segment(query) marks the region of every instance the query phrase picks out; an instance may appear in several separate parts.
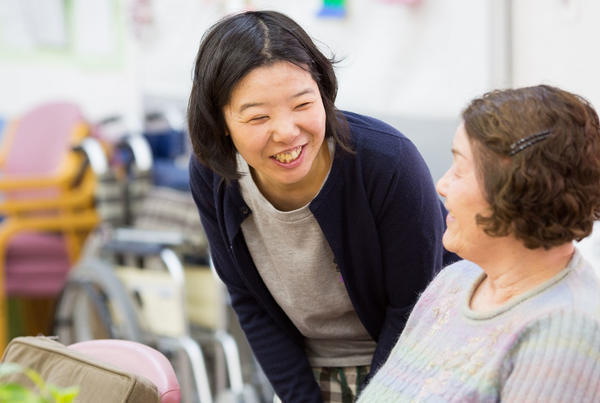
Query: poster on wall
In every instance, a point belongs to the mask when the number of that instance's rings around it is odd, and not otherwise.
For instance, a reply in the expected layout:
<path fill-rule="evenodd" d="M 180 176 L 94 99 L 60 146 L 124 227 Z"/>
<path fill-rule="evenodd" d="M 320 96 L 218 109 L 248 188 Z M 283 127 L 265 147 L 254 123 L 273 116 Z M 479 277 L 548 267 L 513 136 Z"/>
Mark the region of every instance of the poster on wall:
<path fill-rule="evenodd" d="M 122 63 L 122 13 L 121 0 L 96 0 L 92 2 L 85 0 L 46 0 L 41 2 L 37 0 L 3 0 L 3 5 L 0 9 L 0 59 L 9 60 L 52 61 L 72 63 L 95 69 L 101 69 L 119 67 Z"/>
<path fill-rule="evenodd" d="M 32 0 L 4 0 L 0 12 L 0 43 L 3 48 L 29 50 L 37 48 L 45 48 L 59 50 L 65 50 L 68 45 L 68 32 L 66 18 L 66 8 L 63 0 L 50 0 L 39 2 Z"/>
<path fill-rule="evenodd" d="M 395 4 L 398 4 L 415 5 L 422 2 L 421 1 L 421 0 L 376 0 L 379 2 Z"/>
<path fill-rule="evenodd" d="M 317 14 L 318 17 L 337 18 L 343 18 L 347 16 L 346 1 L 344 0 L 323 0 L 323 4 Z"/>

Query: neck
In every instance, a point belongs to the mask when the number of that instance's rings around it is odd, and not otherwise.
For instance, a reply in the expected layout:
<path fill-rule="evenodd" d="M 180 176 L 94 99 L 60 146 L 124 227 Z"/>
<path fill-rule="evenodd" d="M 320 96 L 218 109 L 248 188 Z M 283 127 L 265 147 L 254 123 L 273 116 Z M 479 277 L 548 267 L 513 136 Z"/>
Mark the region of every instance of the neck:
<path fill-rule="evenodd" d="M 499 307 L 511 299 L 528 291 L 553 277 L 567 266 L 574 252 L 574 246 L 571 242 L 547 250 L 543 248 L 531 249 L 526 248 L 520 241 L 507 237 L 503 242 L 512 244 L 493 249 L 499 251 L 499 256 L 492 256 L 494 251 L 486 251 L 486 257 L 477 262 L 487 276 L 475 291 L 471 300 L 471 308 L 475 310 L 487 310 Z"/>
<path fill-rule="evenodd" d="M 308 204 L 318 193 L 329 171 L 331 164 L 331 160 L 327 140 L 324 140 L 317 156 L 314 161 L 308 174 L 300 182 L 291 184 L 271 184 L 268 186 L 260 185 L 261 181 L 257 181 L 253 169 L 249 168 L 261 192 L 270 203 L 279 210 L 284 211 L 292 211 Z"/>

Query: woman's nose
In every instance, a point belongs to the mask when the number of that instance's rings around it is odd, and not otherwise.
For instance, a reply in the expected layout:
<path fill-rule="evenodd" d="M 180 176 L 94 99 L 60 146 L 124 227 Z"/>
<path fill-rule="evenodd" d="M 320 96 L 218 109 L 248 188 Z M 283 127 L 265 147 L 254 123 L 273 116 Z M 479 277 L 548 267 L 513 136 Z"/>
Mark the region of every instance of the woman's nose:
<path fill-rule="evenodd" d="M 447 191 L 448 179 L 447 179 L 449 171 L 445 171 L 447 172 L 437 181 L 436 186 L 436 191 L 437 191 L 439 195 L 445 198 L 447 194 Z"/>
<path fill-rule="evenodd" d="M 288 144 L 293 142 L 300 132 L 300 130 L 295 121 L 292 117 L 288 116 L 277 119 L 273 122 L 272 131 L 272 139 L 276 142 L 284 143 Z"/>

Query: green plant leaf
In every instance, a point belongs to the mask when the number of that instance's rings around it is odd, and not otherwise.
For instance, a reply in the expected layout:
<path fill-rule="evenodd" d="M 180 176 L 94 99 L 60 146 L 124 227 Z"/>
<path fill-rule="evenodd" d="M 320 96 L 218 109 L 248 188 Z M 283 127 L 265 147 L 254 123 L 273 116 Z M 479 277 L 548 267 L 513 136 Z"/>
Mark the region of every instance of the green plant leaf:
<path fill-rule="evenodd" d="M 79 387 L 75 386 L 67 387 L 61 387 L 51 384 L 46 384 L 40 374 L 34 370 L 22 366 L 14 363 L 0 363 L 0 376 L 18 373 L 23 373 L 33 382 L 39 391 L 38 394 L 24 386 L 16 383 L 0 383 L 0 403 L 72 403 L 79 393 Z"/>
<path fill-rule="evenodd" d="M 63 388 L 57 386 L 52 384 L 46 384 L 47 387 L 54 400 L 55 403 L 71 403 L 79 393 L 79 387 L 75 386 Z"/>
<path fill-rule="evenodd" d="M 40 397 L 36 395 L 31 391 L 21 385 L 13 383 L 6 384 L 0 384 L 0 402 L 5 403 L 46 403 Z"/>
<path fill-rule="evenodd" d="M 25 375 L 27 375 L 36 386 L 39 390 L 42 395 L 46 395 L 48 394 L 45 383 L 43 379 L 37 371 L 27 368 L 24 371 Z"/>

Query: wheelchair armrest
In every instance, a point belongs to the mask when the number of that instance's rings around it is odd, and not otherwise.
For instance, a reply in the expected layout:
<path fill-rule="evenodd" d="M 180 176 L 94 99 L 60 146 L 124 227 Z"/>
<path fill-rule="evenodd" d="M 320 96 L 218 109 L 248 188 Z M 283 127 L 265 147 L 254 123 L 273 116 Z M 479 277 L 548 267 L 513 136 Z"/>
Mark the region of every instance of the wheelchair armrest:
<path fill-rule="evenodd" d="M 149 172 L 152 170 L 153 162 L 153 158 L 151 148 L 147 141 L 142 135 L 137 134 L 126 136 L 117 146 L 117 148 L 126 149 L 130 150 L 133 156 L 133 162 L 136 168 L 140 172 Z"/>
<path fill-rule="evenodd" d="M 120 242 L 127 242 L 143 244 L 156 244 L 167 247 L 176 247 L 182 245 L 184 242 L 184 236 L 180 232 L 174 231 L 151 230 L 132 228 L 118 228 L 113 231 L 111 239 Z"/>
<path fill-rule="evenodd" d="M 116 253 L 122 253 L 133 254 L 142 257 L 155 256 L 159 255 L 164 248 L 164 246 L 159 244 L 125 241 L 109 240 L 103 245 L 102 249 L 107 252 Z"/>
<path fill-rule="evenodd" d="M 183 243 L 183 236 L 177 232 L 157 231 L 152 231 L 129 228 L 118 228 L 113 234 L 102 246 L 102 250 L 106 252 L 113 253 L 133 254 L 142 257 L 153 257 L 158 255 L 171 275 L 182 286 L 184 279 L 183 266 L 180 258 L 171 248 Z"/>
<path fill-rule="evenodd" d="M 89 163 L 92 170 L 97 177 L 100 177 L 104 175 L 108 172 L 108 163 L 105 152 L 99 142 L 95 139 L 91 137 L 87 137 L 77 144 L 72 147 L 73 152 L 74 151 L 83 153 L 86 159 Z"/>

